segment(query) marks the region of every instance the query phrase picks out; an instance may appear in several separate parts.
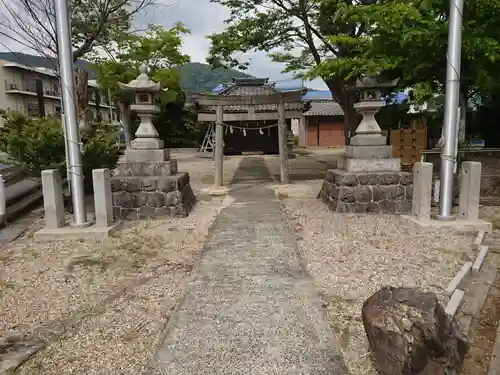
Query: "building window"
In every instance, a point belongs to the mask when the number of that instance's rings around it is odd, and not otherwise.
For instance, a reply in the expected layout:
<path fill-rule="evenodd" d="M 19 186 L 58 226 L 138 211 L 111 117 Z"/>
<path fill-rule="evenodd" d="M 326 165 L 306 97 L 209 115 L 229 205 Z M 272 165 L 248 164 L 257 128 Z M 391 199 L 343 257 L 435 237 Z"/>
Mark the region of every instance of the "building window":
<path fill-rule="evenodd" d="M 30 79 L 31 80 L 26 80 L 25 85 L 25 91 L 34 92 L 36 93 L 37 91 L 37 87 L 36 80 Z"/>
<path fill-rule="evenodd" d="M 29 116 L 38 116 L 39 114 L 39 110 L 38 103 L 36 102 L 28 102 L 27 107 L 27 111 Z"/>

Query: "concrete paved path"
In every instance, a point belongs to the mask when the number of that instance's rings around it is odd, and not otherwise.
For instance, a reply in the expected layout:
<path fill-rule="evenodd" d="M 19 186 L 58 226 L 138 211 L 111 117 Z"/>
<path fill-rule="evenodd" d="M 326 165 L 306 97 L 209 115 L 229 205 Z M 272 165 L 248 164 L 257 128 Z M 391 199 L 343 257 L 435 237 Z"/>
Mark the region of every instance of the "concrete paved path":
<path fill-rule="evenodd" d="M 311 280 L 305 271 L 298 254 L 294 235 L 289 228 L 280 204 L 272 190 L 255 184 L 251 185 L 235 184 L 230 194 L 235 200 L 233 204 L 222 211 L 213 225 L 210 236 L 204 247 L 204 255 L 196 271 L 196 276 L 183 300 L 174 313 L 166 328 L 164 339 L 155 356 L 149 374 L 154 375 L 219 375 L 228 374 L 270 375 L 275 374 L 306 375 L 341 375 L 348 374 L 339 346 L 330 329 L 324 312 Z M 244 158 L 234 180 L 249 182 L 250 177 L 268 179 L 270 175 L 261 158 Z"/>

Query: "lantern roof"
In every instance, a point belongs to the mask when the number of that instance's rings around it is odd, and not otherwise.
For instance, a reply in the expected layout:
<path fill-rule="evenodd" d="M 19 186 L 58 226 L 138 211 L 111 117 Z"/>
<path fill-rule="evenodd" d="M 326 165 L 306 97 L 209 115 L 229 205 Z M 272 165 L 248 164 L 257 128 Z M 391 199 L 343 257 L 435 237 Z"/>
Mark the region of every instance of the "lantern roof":
<path fill-rule="evenodd" d="M 140 74 L 137 77 L 137 78 L 131 81 L 127 84 L 118 82 L 119 87 L 124 91 L 145 92 L 157 92 L 161 91 L 161 83 L 152 81 L 147 73 L 148 69 L 146 65 L 142 64 L 139 69 Z"/>
<path fill-rule="evenodd" d="M 391 80 L 387 80 L 383 77 L 371 76 L 366 76 L 358 79 L 355 85 L 356 89 L 361 89 L 361 90 L 365 89 L 386 88 L 391 88 L 397 86 L 398 82 L 399 82 L 399 78 Z"/>

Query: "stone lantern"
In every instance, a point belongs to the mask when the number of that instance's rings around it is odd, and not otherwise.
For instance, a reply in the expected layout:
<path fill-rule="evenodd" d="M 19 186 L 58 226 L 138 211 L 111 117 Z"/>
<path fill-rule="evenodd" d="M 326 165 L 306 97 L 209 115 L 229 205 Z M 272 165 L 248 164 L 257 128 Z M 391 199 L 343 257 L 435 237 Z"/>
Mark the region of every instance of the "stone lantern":
<path fill-rule="evenodd" d="M 354 107 L 363 117 L 355 132 L 356 134 L 351 140 L 351 145 L 386 145 L 386 138 L 381 135 L 381 130 L 375 118 L 375 116 L 380 109 L 387 105 L 382 99 L 382 89 L 386 89 L 395 87 L 400 79 L 388 81 L 382 81 L 375 77 L 365 77 L 357 80 L 356 85 L 356 89 L 360 90 L 360 97 L 359 102 L 355 103 Z"/>
<path fill-rule="evenodd" d="M 119 83 L 119 87 L 123 90 L 134 93 L 134 102 L 130 108 L 137 113 L 141 121 L 130 147 L 125 150 L 125 155 L 118 163 L 111 179 L 114 217 L 118 220 L 134 220 L 156 218 L 167 216 L 187 216 L 195 203 L 196 199 L 190 186 L 189 175 L 178 171 L 177 161 L 170 158 L 169 149 L 164 148 L 164 142 L 159 139 L 159 135 L 152 122 L 153 115 L 160 110 L 155 104 L 155 95 L 162 91 L 160 83 L 153 82 L 147 75 L 147 67 L 143 65 L 137 78 L 127 84 Z"/>
<path fill-rule="evenodd" d="M 126 84 L 119 82 L 117 83 L 122 90 L 134 93 L 134 101 L 130 108 L 131 110 L 136 112 L 141 121 L 139 126 L 135 134 L 136 138 L 132 142 L 131 149 L 162 149 L 165 143 L 159 139 L 159 135 L 152 121 L 154 114 L 160 111 L 159 107 L 155 103 L 156 95 L 162 91 L 160 83 L 152 81 L 147 74 L 147 68 L 144 64 L 139 69 L 140 73 L 137 78 Z"/>
<path fill-rule="evenodd" d="M 333 210 L 343 213 L 407 213 L 411 211 L 412 203 L 412 177 L 411 173 L 401 171 L 401 159 L 392 156 L 392 147 L 388 145 L 386 137 L 381 134 L 381 130 L 375 118 L 376 113 L 387 104 L 382 99 L 382 90 L 395 87 L 399 80 L 385 81 L 372 77 L 361 78 L 356 83 L 356 89 L 360 91 L 360 100 L 353 106 L 363 117 L 350 144 L 345 149 L 345 155 L 338 161 L 338 169 L 329 170 L 324 181 L 318 197 L 322 200 Z"/>

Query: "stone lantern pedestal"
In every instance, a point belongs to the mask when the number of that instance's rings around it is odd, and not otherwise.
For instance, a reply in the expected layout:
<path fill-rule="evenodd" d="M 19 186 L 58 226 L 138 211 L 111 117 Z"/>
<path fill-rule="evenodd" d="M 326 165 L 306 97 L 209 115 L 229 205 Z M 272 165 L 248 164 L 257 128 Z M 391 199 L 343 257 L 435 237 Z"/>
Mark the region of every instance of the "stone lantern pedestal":
<path fill-rule="evenodd" d="M 139 77 L 127 84 L 119 83 L 121 90 L 135 92 L 135 100 L 130 109 L 137 112 L 141 122 L 130 147 L 126 149 L 124 157 L 117 165 L 111 181 L 113 201 L 113 209 L 116 219 L 123 220 L 134 220 L 150 218 L 157 218 L 166 216 L 181 217 L 187 216 L 195 203 L 196 199 L 191 188 L 189 174 L 178 172 L 177 161 L 170 158 L 170 150 L 164 147 L 164 142 L 159 139 L 159 135 L 152 122 L 152 118 L 159 109 L 154 103 L 154 95 L 162 91 L 160 84 L 149 80 L 146 66 L 141 66 Z"/>
<path fill-rule="evenodd" d="M 392 157 L 392 147 L 388 145 L 386 137 L 381 134 L 381 130 L 375 118 L 377 111 L 386 105 L 381 96 L 381 89 L 396 86 L 398 80 L 386 82 L 380 82 L 375 78 L 368 77 L 357 81 L 356 88 L 361 90 L 360 99 L 354 106 L 363 118 L 356 131 L 356 135 L 351 139 L 351 144 L 345 147 L 345 155 L 339 160 L 338 169 L 329 170 L 321 188 L 318 198 L 322 200 L 333 210 L 337 212 L 354 213 L 406 213 L 411 211 L 412 186 L 411 185 L 412 177 L 411 173 L 401 172 L 401 159 Z"/>

